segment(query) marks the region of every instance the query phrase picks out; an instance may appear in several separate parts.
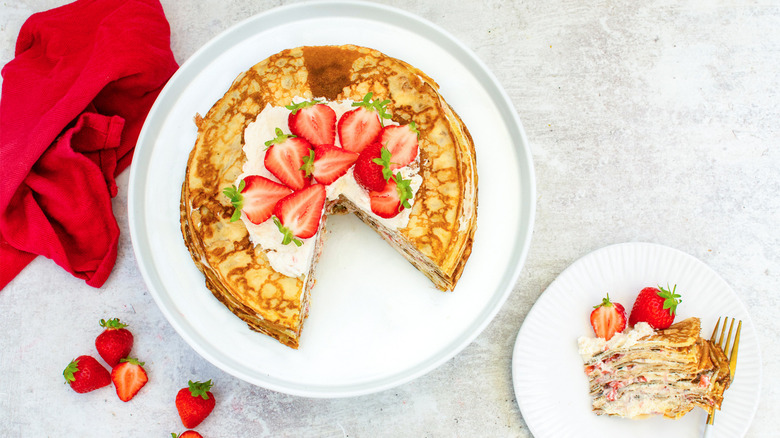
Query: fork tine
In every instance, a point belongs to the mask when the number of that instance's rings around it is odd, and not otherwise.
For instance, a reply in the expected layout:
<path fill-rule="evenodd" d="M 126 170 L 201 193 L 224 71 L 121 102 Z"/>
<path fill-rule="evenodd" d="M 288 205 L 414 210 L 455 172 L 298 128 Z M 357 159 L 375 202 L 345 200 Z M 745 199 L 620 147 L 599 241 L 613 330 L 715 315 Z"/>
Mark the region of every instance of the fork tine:
<path fill-rule="evenodd" d="M 721 319 L 721 317 L 719 317 L 715 327 L 712 334 L 710 341 L 714 343 L 715 343 L 716 337 L 717 332 L 720 325 Z"/>
<path fill-rule="evenodd" d="M 718 341 L 718 344 L 721 349 L 725 352 L 724 346 L 725 336 L 726 326 L 728 321 L 728 317 L 724 318 L 724 323 L 721 329 L 720 337 Z"/>
<path fill-rule="evenodd" d="M 729 348 L 731 344 L 731 336 L 735 321 L 735 318 L 731 318 L 731 323 L 729 327 L 728 334 L 725 340 L 726 340 L 725 346 L 722 346 L 724 353 L 728 352 Z M 724 329 L 725 331 L 725 326 L 728 322 L 728 317 L 724 322 Z"/>
<path fill-rule="evenodd" d="M 740 337 L 742 321 L 740 320 L 737 327 L 736 333 L 734 339 L 734 343 L 730 355 L 729 360 L 730 376 L 733 380 L 737 363 L 738 352 Z"/>

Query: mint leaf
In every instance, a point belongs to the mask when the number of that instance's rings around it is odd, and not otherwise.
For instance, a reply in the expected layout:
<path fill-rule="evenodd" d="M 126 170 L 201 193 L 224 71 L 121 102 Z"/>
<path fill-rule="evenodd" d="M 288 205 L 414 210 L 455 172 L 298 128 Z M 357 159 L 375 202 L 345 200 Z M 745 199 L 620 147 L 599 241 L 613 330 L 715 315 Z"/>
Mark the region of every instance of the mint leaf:
<path fill-rule="evenodd" d="M 230 201 L 235 210 L 231 217 L 230 222 L 234 222 L 240 219 L 241 211 L 243 204 L 243 196 L 241 193 L 245 187 L 245 182 L 242 178 L 237 189 L 234 184 L 223 189 L 223 193 Z"/>

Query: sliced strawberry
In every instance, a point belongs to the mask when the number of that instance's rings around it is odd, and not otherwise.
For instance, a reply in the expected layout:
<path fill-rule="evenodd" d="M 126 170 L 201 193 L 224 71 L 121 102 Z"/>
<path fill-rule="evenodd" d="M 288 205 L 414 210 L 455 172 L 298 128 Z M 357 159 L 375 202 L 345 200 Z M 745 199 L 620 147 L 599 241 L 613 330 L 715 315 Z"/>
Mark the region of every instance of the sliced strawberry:
<path fill-rule="evenodd" d="M 264 143 L 267 147 L 264 162 L 266 168 L 285 185 L 294 190 L 300 190 L 308 185 L 309 181 L 301 167 L 303 164 L 303 158 L 309 155 L 312 146 L 305 139 L 285 134 L 281 129 L 276 128 L 276 133 L 277 137 Z"/>
<path fill-rule="evenodd" d="M 358 158 L 358 154 L 341 148 L 329 145 L 315 145 L 309 156 L 304 158 L 304 164 L 303 169 L 308 177 L 310 174 L 319 184 L 329 185 L 345 174 Z"/>
<path fill-rule="evenodd" d="M 601 303 L 595 307 L 590 316 L 590 322 L 597 337 L 609 340 L 613 337 L 615 333 L 620 333 L 625 329 L 627 321 L 625 310 L 621 304 L 611 302 L 607 293 L 606 298 L 603 298 Z"/>
<path fill-rule="evenodd" d="M 362 107 L 344 113 L 340 119 L 338 125 L 339 140 L 343 148 L 358 153 L 374 141 L 377 137 L 381 129 L 380 121 L 377 114 Z"/>
<path fill-rule="evenodd" d="M 391 153 L 391 163 L 390 168 L 394 170 L 405 166 L 414 161 L 418 154 L 418 140 L 419 132 L 414 121 L 406 125 L 397 126 L 393 125 L 382 128 L 379 137 L 379 143 L 386 147 Z"/>
<path fill-rule="evenodd" d="M 146 372 L 143 367 L 144 363 L 134 358 L 126 358 L 119 361 L 119 365 L 113 368 L 111 375 L 111 379 L 114 384 L 118 396 L 122 401 L 126 402 L 132 399 L 138 392 L 148 381 L 148 377 Z"/>
<path fill-rule="evenodd" d="M 372 212 L 381 217 L 386 218 L 393 218 L 406 208 L 411 208 L 409 201 L 413 195 L 410 185 L 410 180 L 406 180 L 401 177 L 400 173 L 397 173 L 388 180 L 383 190 L 369 192 L 370 204 Z"/>
<path fill-rule="evenodd" d="M 383 126 L 383 120 L 391 117 L 386 110 L 386 105 L 391 102 L 388 100 L 381 101 L 377 100 L 372 100 L 372 93 L 368 92 L 362 101 L 353 103 L 357 108 L 342 115 L 338 123 L 338 133 L 340 142 L 342 147 L 348 150 L 359 153 L 367 146 L 376 140 Z"/>
<path fill-rule="evenodd" d="M 383 191 L 392 174 L 390 167 L 390 161 L 391 157 L 390 152 L 379 143 L 372 143 L 361 152 L 355 163 L 354 176 L 357 183 L 368 191 Z"/>
<path fill-rule="evenodd" d="M 288 117 L 288 126 L 293 134 L 306 140 L 311 144 L 327 144 L 331 145 L 335 143 L 336 117 L 335 111 L 327 105 L 314 101 L 306 101 L 296 104 L 286 106 L 291 112 Z"/>
<path fill-rule="evenodd" d="M 274 221 L 283 235 L 283 244 L 295 243 L 298 247 L 303 244 L 301 240 L 314 236 L 318 230 L 326 198 L 325 186 L 321 184 L 313 184 L 302 190 L 295 192 L 279 201 L 274 210 Z"/>
<path fill-rule="evenodd" d="M 283 185 L 261 176 L 255 175 L 249 175 L 240 182 L 238 188 L 232 186 L 224 189 L 223 193 L 228 197 L 235 208 L 231 221 L 239 220 L 241 211 L 246 214 L 248 219 L 255 224 L 259 224 L 266 221 L 272 215 L 274 207 L 279 200 L 292 193 L 291 189 Z"/>

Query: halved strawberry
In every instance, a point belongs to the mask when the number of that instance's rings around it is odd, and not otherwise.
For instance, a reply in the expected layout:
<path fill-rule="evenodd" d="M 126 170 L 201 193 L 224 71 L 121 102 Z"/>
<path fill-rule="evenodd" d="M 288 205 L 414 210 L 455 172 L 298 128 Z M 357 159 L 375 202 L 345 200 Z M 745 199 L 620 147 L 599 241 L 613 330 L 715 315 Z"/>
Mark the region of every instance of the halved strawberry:
<path fill-rule="evenodd" d="M 405 166 L 414 161 L 418 154 L 419 147 L 418 142 L 419 132 L 414 122 L 408 123 L 410 124 L 397 126 L 396 125 L 386 126 L 381 130 L 379 137 L 379 143 L 386 147 L 390 151 L 392 156 L 390 168 L 394 170 Z"/>
<path fill-rule="evenodd" d="M 410 180 L 403 179 L 399 172 L 392 176 L 387 182 L 383 190 L 369 192 L 371 210 L 377 215 L 384 218 L 393 218 L 406 208 L 411 208 L 409 201 L 413 195 L 410 185 Z"/>
<path fill-rule="evenodd" d="M 188 430 L 182 433 L 183 434 L 178 435 L 175 433 L 171 433 L 172 437 L 173 438 L 203 438 L 201 434 L 199 432 L 192 430 Z"/>
<path fill-rule="evenodd" d="M 240 182 L 238 188 L 231 186 L 224 189 L 223 193 L 228 197 L 235 208 L 231 221 L 239 220 L 241 211 L 246 214 L 248 219 L 255 224 L 259 224 L 266 221 L 272 215 L 274 207 L 279 200 L 292 193 L 291 189 L 283 185 L 261 176 L 255 175 L 249 175 Z"/>
<path fill-rule="evenodd" d="M 308 185 L 309 181 L 301 167 L 303 164 L 303 158 L 309 155 L 312 146 L 305 139 L 286 134 L 278 127 L 275 131 L 277 137 L 271 140 L 264 142 L 267 148 L 264 160 L 265 167 L 284 184 L 294 190 L 300 190 Z"/>
<path fill-rule="evenodd" d="M 625 310 L 621 304 L 611 302 L 607 293 L 606 298 L 603 298 L 601 303 L 595 307 L 590 316 L 590 322 L 597 337 L 609 340 L 613 337 L 615 333 L 620 333 L 625 329 L 627 321 Z"/>
<path fill-rule="evenodd" d="M 304 158 L 304 165 L 302 169 L 306 172 L 306 176 L 312 175 L 317 182 L 325 185 L 329 185 L 345 174 L 358 158 L 358 154 L 335 146 L 327 145 L 315 145 L 309 156 Z"/>
<path fill-rule="evenodd" d="M 286 106 L 291 112 L 288 117 L 288 124 L 289 128 L 293 134 L 306 140 L 311 144 L 327 144 L 331 145 L 335 143 L 336 117 L 335 111 L 327 105 L 315 100 L 302 102 Z"/>
<path fill-rule="evenodd" d="M 114 384 L 118 396 L 122 401 L 126 402 L 132 399 L 138 392 L 148 381 L 148 377 L 146 372 L 143 367 L 144 363 L 134 358 L 126 358 L 120 360 L 120 364 L 113 368 L 111 375 L 111 379 Z"/>
<path fill-rule="evenodd" d="M 379 143 L 372 143 L 363 150 L 359 155 L 355 163 L 354 176 L 357 183 L 368 191 L 383 191 L 392 174 L 390 167 L 391 153 Z"/>
<path fill-rule="evenodd" d="M 372 93 L 368 92 L 362 101 L 353 103 L 357 108 L 343 114 L 339 120 L 338 125 L 338 135 L 342 147 L 348 150 L 359 153 L 367 146 L 376 140 L 382 128 L 384 119 L 392 117 L 386 111 L 386 105 L 391 101 L 387 100 L 382 101 L 372 100 Z"/>
<path fill-rule="evenodd" d="M 294 243 L 298 246 L 303 245 L 301 240 L 314 236 L 319 228 L 326 196 L 325 186 L 321 184 L 313 184 L 302 190 L 292 193 L 278 202 L 274 210 L 274 221 L 279 229 L 283 236 L 282 244 Z"/>

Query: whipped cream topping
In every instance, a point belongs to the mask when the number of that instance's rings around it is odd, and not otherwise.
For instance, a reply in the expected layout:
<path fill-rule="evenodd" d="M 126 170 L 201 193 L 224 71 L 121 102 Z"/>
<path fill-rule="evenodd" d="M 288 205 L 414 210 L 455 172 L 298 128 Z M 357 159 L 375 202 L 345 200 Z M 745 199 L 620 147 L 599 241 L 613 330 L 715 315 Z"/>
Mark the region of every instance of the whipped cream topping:
<path fill-rule="evenodd" d="M 282 245 L 282 236 L 272 218 L 260 224 L 254 224 L 242 213 L 241 218 L 249 233 L 250 241 L 264 250 L 273 269 L 282 274 L 291 277 L 298 277 L 307 273 L 314 257 L 317 236 L 307 239 L 299 239 L 304 243 L 299 247 L 294 244 Z M 236 181 L 236 185 L 248 175 L 259 175 L 274 181 L 280 181 L 264 167 L 265 150 L 265 142 L 276 137 L 275 129 L 279 128 L 286 134 L 291 134 L 288 125 L 289 110 L 284 107 L 272 106 L 268 104 L 244 131 L 245 144 L 243 150 L 247 159 Z M 369 193 L 355 181 L 352 166 L 347 173 L 326 187 L 327 200 L 332 201 L 343 196 L 370 215 L 378 222 L 389 229 L 399 229 L 408 226 L 411 208 L 405 209 L 392 218 L 382 218 L 371 211 Z M 393 172 L 400 172 L 404 179 L 408 179 L 414 196 L 422 184 L 422 178 L 419 174 L 419 154 L 412 163 Z M 318 99 L 332 108 L 338 122 L 343 114 L 355 108 L 352 100 L 334 102 Z M 293 104 L 308 100 L 301 97 L 294 97 Z M 386 126 L 399 124 L 387 119 L 382 121 Z M 336 146 L 341 147 L 340 140 L 336 135 Z M 413 205 L 414 197 L 408 201 Z"/>
<path fill-rule="evenodd" d="M 578 351 L 584 363 L 596 355 L 608 350 L 619 348 L 627 348 L 633 346 L 641 339 L 654 333 L 654 329 L 650 325 L 645 322 L 638 322 L 633 329 L 626 333 L 615 333 L 612 338 L 608 341 L 603 338 L 588 336 L 581 336 L 578 340 Z"/>

